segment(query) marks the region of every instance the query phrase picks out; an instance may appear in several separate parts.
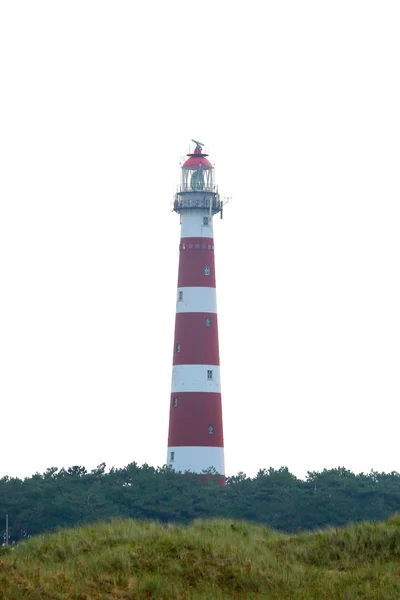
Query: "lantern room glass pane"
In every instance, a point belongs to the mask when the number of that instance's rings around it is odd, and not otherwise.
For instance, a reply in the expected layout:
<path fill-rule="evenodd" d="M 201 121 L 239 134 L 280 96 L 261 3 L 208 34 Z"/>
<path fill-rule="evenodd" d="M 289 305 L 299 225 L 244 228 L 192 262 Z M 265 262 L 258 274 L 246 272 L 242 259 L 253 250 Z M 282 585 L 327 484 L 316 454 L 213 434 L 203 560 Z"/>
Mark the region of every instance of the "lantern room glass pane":
<path fill-rule="evenodd" d="M 194 172 L 193 173 L 191 179 L 191 188 L 194 190 L 203 190 L 204 188 L 204 176 L 203 171 L 199 169 Z"/>

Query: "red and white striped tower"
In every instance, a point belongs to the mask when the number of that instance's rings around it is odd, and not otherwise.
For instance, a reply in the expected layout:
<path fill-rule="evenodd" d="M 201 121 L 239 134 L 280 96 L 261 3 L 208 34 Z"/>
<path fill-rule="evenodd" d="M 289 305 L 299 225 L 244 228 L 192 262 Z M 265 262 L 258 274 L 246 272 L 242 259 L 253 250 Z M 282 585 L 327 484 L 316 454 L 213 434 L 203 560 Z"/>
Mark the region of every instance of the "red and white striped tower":
<path fill-rule="evenodd" d="M 193 140 L 197 147 L 182 166 L 182 180 L 175 198 L 174 211 L 180 214 L 181 231 L 172 379 L 167 464 L 179 472 L 189 471 L 200 474 L 211 468 L 225 479 L 219 352 L 213 229 L 212 217 L 218 213 L 222 214 L 223 205 L 214 182 L 213 167 L 203 152 L 202 144 Z"/>

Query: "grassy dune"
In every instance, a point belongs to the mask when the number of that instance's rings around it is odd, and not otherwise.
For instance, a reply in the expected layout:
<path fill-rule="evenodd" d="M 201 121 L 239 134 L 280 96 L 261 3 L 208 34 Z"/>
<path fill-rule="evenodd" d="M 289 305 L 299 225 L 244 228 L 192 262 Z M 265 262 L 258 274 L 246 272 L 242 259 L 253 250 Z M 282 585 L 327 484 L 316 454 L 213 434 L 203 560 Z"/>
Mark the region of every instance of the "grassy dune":
<path fill-rule="evenodd" d="M 237 598 L 249 599 L 355 599 L 400 600 L 400 515 L 384 523 L 370 523 L 312 533 L 302 533 L 290 536 L 277 533 L 263 526 L 228 520 L 196 521 L 190 527 L 171 526 L 128 520 L 117 520 L 31 539 L 12 549 L 0 549 L 0 600 L 107 600 L 125 600 L 138 598 L 212 600 Z"/>

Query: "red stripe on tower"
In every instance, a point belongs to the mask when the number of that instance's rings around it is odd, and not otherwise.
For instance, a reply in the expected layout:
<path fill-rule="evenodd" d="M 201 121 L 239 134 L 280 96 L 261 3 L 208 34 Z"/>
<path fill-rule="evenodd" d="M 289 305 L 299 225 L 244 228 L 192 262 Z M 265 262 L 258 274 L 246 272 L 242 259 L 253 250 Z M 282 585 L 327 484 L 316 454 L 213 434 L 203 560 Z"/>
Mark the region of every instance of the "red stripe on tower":
<path fill-rule="evenodd" d="M 181 216 L 181 232 L 173 361 L 167 464 L 180 473 L 188 471 L 200 474 L 207 472 L 219 473 L 221 483 L 225 477 L 219 353 L 213 230 L 212 217 L 218 213 L 222 213 L 222 205 L 213 178 L 213 167 L 202 150 L 202 144 L 196 141 L 196 147 L 182 167 L 182 180 L 175 198 L 174 209 Z"/>
<path fill-rule="evenodd" d="M 203 364 L 208 364 L 219 365 L 218 333 L 217 320 L 217 315 L 209 312 L 177 313 L 175 324 L 175 339 L 173 365 Z"/>

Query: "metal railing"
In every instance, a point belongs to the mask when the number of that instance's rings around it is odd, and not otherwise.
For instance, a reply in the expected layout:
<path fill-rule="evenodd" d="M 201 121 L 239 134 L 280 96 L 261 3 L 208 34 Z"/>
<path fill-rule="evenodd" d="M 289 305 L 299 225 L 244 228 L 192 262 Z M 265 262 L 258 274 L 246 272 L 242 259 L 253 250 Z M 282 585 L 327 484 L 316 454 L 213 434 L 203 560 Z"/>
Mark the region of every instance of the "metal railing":
<path fill-rule="evenodd" d="M 213 184 L 214 185 L 204 185 L 201 187 L 193 187 L 189 184 L 181 184 L 177 186 L 177 192 L 178 194 L 186 192 L 192 192 L 190 193 L 197 192 L 207 192 L 218 193 L 218 186 Z"/>
<path fill-rule="evenodd" d="M 199 196 L 193 198 L 189 197 L 181 197 L 178 193 L 175 197 L 174 206 L 173 211 L 179 212 L 183 209 L 192 209 L 194 208 L 210 210 L 210 197 L 197 197 Z M 221 211 L 223 206 L 223 202 L 219 198 L 219 196 L 215 196 L 212 200 L 211 205 L 211 211 L 214 213 Z"/>

